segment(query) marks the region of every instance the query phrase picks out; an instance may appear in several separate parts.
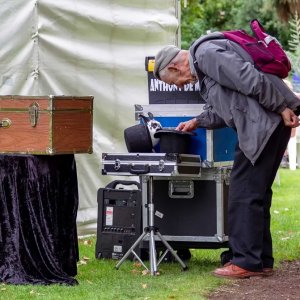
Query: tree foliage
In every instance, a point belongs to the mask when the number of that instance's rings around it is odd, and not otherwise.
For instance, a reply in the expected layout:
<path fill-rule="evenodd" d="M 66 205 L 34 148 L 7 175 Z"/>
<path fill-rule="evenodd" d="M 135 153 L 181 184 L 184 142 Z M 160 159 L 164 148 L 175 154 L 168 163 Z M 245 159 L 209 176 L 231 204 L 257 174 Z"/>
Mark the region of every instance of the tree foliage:
<path fill-rule="evenodd" d="M 293 52 L 297 51 L 298 47 L 299 49 L 300 41 L 300 20 L 298 16 L 298 13 L 296 12 L 294 17 L 289 21 L 290 25 L 290 38 L 289 42 L 290 50 Z"/>
<path fill-rule="evenodd" d="M 193 40 L 204 34 L 209 30 L 211 31 L 220 30 L 220 28 L 226 28 L 226 24 L 230 18 L 229 16 L 232 5 L 232 0 L 221 0 L 217 1 L 213 0 L 206 0 L 202 1 L 196 0 L 189 0 L 186 8 L 183 7 L 183 0 L 182 1 L 182 18 L 181 22 L 182 42 L 182 48 L 187 49 Z"/>
<path fill-rule="evenodd" d="M 277 6 L 278 2 L 284 1 L 288 5 L 292 3 L 295 7 L 295 2 L 300 3 L 300 1 L 294 0 L 208 0 L 188 0 L 188 4 L 186 8 L 183 5 L 183 0 L 182 0 L 182 18 L 181 23 L 182 41 L 182 48 L 187 49 L 193 40 L 206 33 L 208 30 L 213 31 L 219 31 L 243 28 L 250 33 L 249 22 L 255 18 L 259 19 L 264 26 L 267 32 L 275 36 L 280 41 L 284 48 L 288 48 L 289 30 L 289 24 L 279 17 Z"/>
<path fill-rule="evenodd" d="M 292 19 L 289 21 L 290 27 L 290 37 L 289 41 L 290 51 L 287 51 L 290 60 L 292 64 L 293 70 L 296 74 L 300 74 L 300 20 L 297 12 L 296 12 Z"/>
<path fill-rule="evenodd" d="M 291 18 L 296 14 L 294 13 L 300 14 L 300 1 L 296 0 L 268 0 L 276 9 L 277 13 L 281 20 L 286 21 L 284 22 L 289 22 Z"/>

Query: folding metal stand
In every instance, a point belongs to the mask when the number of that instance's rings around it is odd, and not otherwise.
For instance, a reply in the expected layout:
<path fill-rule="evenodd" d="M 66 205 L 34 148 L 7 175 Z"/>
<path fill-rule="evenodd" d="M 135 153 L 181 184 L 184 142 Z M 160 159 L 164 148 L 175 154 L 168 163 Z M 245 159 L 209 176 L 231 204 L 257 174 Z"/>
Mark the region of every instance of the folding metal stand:
<path fill-rule="evenodd" d="M 180 258 L 175 251 L 166 240 L 160 233 L 158 229 L 154 225 L 154 214 L 153 191 L 153 177 L 149 175 L 149 191 L 147 199 L 148 200 L 147 207 L 148 215 L 147 224 L 148 226 L 144 228 L 144 232 L 140 236 L 134 243 L 117 264 L 115 269 L 118 269 L 128 256 L 132 253 L 143 266 L 146 270 L 150 271 L 151 275 L 158 275 L 158 267 L 168 252 L 170 252 L 180 264 L 182 267 L 183 271 L 187 270 L 187 266 Z M 142 260 L 136 253 L 134 250 L 143 240 L 147 236 L 149 236 L 149 255 L 150 269 L 146 266 Z M 157 262 L 157 254 L 155 244 L 155 234 L 166 248 L 165 252 L 164 252 Z"/>

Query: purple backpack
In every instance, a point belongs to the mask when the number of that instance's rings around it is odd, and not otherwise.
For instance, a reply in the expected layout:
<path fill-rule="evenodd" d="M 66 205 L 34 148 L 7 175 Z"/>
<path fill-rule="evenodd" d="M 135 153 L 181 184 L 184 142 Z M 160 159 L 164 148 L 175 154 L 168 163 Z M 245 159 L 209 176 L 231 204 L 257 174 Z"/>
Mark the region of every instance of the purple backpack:
<path fill-rule="evenodd" d="M 250 26 L 254 36 L 249 35 L 243 30 L 223 31 L 222 34 L 228 39 L 237 43 L 251 56 L 254 61 L 255 67 L 263 72 L 270 73 L 276 75 L 281 78 L 287 77 L 289 72 L 291 69 L 291 64 L 286 54 L 279 43 L 276 38 L 271 36 L 266 33 L 263 27 L 258 20 L 255 19 L 250 22 Z"/>

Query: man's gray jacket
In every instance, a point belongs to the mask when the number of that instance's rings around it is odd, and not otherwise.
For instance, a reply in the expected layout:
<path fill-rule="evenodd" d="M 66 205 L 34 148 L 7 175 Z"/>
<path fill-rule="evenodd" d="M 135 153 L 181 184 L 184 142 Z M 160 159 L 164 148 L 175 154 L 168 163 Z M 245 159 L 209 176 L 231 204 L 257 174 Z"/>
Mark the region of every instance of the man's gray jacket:
<path fill-rule="evenodd" d="M 261 72 L 254 68 L 252 57 L 237 44 L 228 40 L 220 33 L 213 33 L 207 36 L 204 36 L 194 42 L 190 49 L 191 56 L 198 67 L 198 73 L 200 93 L 206 103 L 207 109 L 197 117 L 199 123 L 199 127 L 214 128 L 218 128 L 227 126 L 234 128 L 237 132 L 240 149 L 244 152 L 245 156 L 254 164 L 258 158 L 275 129 L 282 120 L 280 113 L 287 107 L 294 110 L 300 105 L 300 101 L 296 96 L 279 77 Z"/>

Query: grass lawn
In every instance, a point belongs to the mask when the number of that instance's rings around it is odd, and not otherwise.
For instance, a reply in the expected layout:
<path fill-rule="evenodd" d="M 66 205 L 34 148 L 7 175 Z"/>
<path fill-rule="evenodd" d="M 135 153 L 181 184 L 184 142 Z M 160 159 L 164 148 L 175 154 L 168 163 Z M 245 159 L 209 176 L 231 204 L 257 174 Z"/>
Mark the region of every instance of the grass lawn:
<path fill-rule="evenodd" d="M 134 299 L 149 300 L 168 299 L 182 299 L 186 300 L 205 299 L 205 295 L 226 282 L 226 280 L 213 277 L 210 272 L 220 265 L 220 253 L 226 249 L 210 250 L 197 249 L 192 251 L 192 257 L 188 264 L 189 269 L 185 272 L 181 271 L 181 266 L 177 263 L 163 263 L 159 266 L 160 276 L 143 275 L 143 268 L 131 261 L 127 261 L 122 264 L 119 270 L 115 269 L 116 261 L 95 259 L 95 237 L 79 241 L 80 253 L 80 261 L 78 265 L 78 274 L 76 278 L 79 282 L 79 286 L 60 286 L 56 285 L 46 286 L 36 286 L 30 285 L 24 286 L 0 285 L 0 299 L 7 300 L 20 299 L 54 299 L 74 300 L 85 299 L 90 300 L 97 299 L 104 300 L 109 299 L 113 300 Z M 272 209 L 272 228 L 274 244 L 274 252 L 276 264 L 283 260 L 300 259 L 300 170 L 292 171 L 285 169 L 279 169 L 280 186 L 278 179 L 274 184 L 274 193 Z"/>

